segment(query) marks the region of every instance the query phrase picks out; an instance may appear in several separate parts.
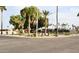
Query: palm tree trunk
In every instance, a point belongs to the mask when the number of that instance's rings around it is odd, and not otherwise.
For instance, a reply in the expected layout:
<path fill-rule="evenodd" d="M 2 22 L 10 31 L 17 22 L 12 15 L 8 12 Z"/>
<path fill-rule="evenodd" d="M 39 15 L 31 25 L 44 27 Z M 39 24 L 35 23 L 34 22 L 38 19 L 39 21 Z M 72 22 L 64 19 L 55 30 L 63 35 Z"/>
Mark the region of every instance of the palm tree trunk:
<path fill-rule="evenodd" d="M 45 35 L 47 35 L 47 28 L 45 28 Z"/>
<path fill-rule="evenodd" d="M 3 30 L 2 32 L 3 28 L 3 10 L 1 10 L 1 35 L 3 34 Z"/>
<path fill-rule="evenodd" d="M 45 36 L 47 32 L 47 27 L 45 25 Z"/>
<path fill-rule="evenodd" d="M 38 35 L 38 13 L 37 11 L 37 15 L 36 24 L 36 38 Z"/>
<path fill-rule="evenodd" d="M 47 20 L 45 16 L 45 36 L 47 32 Z"/>
<path fill-rule="evenodd" d="M 29 24 L 28 31 L 29 29 L 28 34 L 29 36 L 30 34 L 30 15 L 29 17 Z"/>

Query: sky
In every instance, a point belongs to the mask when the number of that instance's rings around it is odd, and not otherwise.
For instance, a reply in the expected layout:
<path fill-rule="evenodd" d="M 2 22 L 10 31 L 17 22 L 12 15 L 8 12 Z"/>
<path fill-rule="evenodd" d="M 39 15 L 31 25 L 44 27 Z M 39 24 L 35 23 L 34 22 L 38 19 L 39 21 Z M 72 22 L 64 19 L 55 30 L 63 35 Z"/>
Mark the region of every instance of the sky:
<path fill-rule="evenodd" d="M 65 23 L 69 24 L 70 25 L 75 24 L 73 25 L 79 26 L 79 17 L 77 17 L 77 13 L 79 12 L 79 6 L 59 6 L 58 9 L 58 13 L 59 11 L 58 16 L 58 21 L 60 24 Z M 26 6 L 6 6 L 7 10 L 3 12 L 4 17 L 3 18 L 3 28 L 9 28 L 7 27 L 8 25 L 10 29 L 12 27 L 10 23 L 9 25 L 10 16 L 15 15 L 16 15 L 20 14 L 20 10 Z M 56 6 L 36 6 L 38 7 L 40 11 L 45 10 L 49 11 L 50 12 L 48 16 L 49 22 L 49 24 L 56 24 Z"/>

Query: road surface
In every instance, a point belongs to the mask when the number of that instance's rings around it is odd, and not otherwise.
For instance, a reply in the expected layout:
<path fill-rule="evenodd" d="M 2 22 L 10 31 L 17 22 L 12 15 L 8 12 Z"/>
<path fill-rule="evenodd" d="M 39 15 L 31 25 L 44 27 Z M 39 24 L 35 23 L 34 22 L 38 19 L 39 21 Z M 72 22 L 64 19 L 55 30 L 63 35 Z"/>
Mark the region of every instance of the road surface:
<path fill-rule="evenodd" d="M 62 38 L 64 37 L 60 38 L 53 38 L 41 39 L 43 38 L 36 39 L 22 38 L 14 37 L 4 36 L 0 36 L 0 53 L 79 53 L 79 36 L 68 37 Z"/>

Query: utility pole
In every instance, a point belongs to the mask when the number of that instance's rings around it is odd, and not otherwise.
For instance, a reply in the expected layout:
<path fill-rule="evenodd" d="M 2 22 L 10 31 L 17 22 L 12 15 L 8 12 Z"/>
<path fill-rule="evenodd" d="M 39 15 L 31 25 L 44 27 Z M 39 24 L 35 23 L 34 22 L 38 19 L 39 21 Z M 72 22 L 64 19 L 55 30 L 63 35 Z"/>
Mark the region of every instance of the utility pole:
<path fill-rule="evenodd" d="M 56 6 L 56 30 L 57 28 L 56 33 L 56 38 L 58 35 L 58 6 Z"/>

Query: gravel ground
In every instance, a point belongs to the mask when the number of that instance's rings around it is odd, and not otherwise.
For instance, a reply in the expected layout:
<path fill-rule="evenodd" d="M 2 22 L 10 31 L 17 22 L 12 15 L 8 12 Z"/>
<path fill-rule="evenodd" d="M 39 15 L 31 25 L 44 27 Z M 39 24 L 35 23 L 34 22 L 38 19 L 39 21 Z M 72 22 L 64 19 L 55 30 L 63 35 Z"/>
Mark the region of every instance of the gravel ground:
<path fill-rule="evenodd" d="M 17 37 L 13 37 L 5 36 L 0 36 L 0 53 L 79 53 L 79 36 L 64 37 L 54 38 L 38 38 L 40 39 L 33 38 L 35 39 L 31 38 L 25 38 L 19 37 L 21 38 Z"/>

